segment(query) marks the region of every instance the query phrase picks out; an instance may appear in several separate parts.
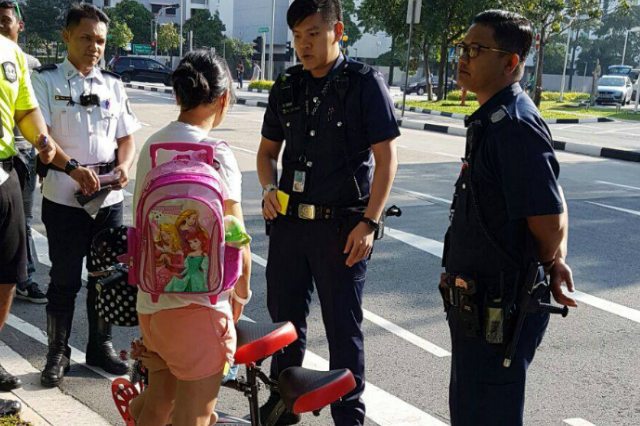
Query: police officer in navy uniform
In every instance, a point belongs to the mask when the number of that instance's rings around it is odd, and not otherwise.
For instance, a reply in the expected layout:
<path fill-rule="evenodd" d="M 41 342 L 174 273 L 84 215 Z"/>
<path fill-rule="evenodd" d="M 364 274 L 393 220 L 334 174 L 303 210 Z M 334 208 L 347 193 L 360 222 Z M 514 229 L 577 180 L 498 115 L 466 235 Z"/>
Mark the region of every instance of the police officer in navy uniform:
<path fill-rule="evenodd" d="M 50 273 L 51 281 L 47 293 L 47 330 L 49 345 L 46 364 L 41 376 L 41 385 L 50 387 L 59 385 L 70 368 L 71 349 L 68 343 L 70 336 L 76 297 L 82 286 L 81 273 L 85 256 L 90 275 L 88 280 L 86 301 L 89 333 L 86 355 L 87 364 L 118 375 L 128 372 L 128 364 L 121 360 L 112 345 L 112 326 L 97 314 L 95 304 L 98 293 L 97 277 L 90 274 L 98 268 L 93 263 L 89 251 L 92 240 L 102 230 L 122 225 L 124 196 L 121 189 L 128 184 L 128 172 L 135 158 L 135 146 L 133 135 L 141 126 L 131 109 L 130 103 L 119 76 L 99 69 L 97 65 L 102 57 L 106 44 L 109 20 L 101 10 L 89 3 L 74 4 L 67 15 L 63 38 L 68 48 L 68 56 L 62 64 L 40 67 L 33 76 L 34 89 L 50 132 L 72 158 L 63 168 L 52 168 L 47 172 L 43 185 L 42 219 L 47 231 L 52 265 Z M 96 210 L 85 211 L 76 195 L 91 196 L 96 190 L 83 185 L 79 188 L 71 178 L 86 168 L 102 178 L 103 186 L 96 195 Z"/>
<path fill-rule="evenodd" d="M 319 296 L 330 355 L 330 368 L 349 368 L 356 378 L 356 389 L 330 408 L 337 426 L 355 426 L 364 424 L 365 408 L 361 398 L 365 383 L 362 300 L 368 259 L 373 247 L 374 236 L 397 169 L 395 139 L 400 135 L 391 98 L 381 75 L 368 66 L 348 58 L 341 53 L 339 44 L 344 32 L 340 0 L 295 0 L 290 6 L 287 17 L 289 27 L 293 30 L 295 47 L 302 64 L 289 69 L 278 78 L 270 94 L 269 105 L 265 114 L 257 165 L 264 201 L 263 215 L 271 224 L 267 276 L 267 303 L 273 322 L 292 321 L 300 339 L 273 359 L 271 373 L 275 379 L 285 368 L 302 365 L 306 347 L 307 318 L 314 282 Z M 274 394 L 261 409 L 261 418 L 265 419 L 279 400 L 279 395 Z M 293 424 L 300 421 L 299 416 L 286 412 L 277 424 Z M 277 181 L 277 162 L 285 140 L 281 177 Z"/>
<path fill-rule="evenodd" d="M 521 293 L 528 265 L 541 263 L 549 275 L 551 292 L 560 305 L 576 307 L 576 302 L 564 294 L 561 285 L 565 282 L 569 291 L 573 291 L 572 272 L 566 264 L 568 224 L 567 209 L 562 190 L 558 183 L 559 164 L 555 156 L 550 132 L 536 107 L 518 84 L 523 74 L 525 61 L 532 44 L 533 30 L 529 21 L 517 14 L 492 10 L 477 15 L 462 43 L 457 46 L 459 57 L 459 85 L 477 94 L 480 107 L 467 121 L 468 131 L 466 151 L 461 174 L 456 184 L 451 224 L 446 237 L 443 262 L 446 269 L 441 281 L 452 342 L 452 363 L 450 389 L 451 426 L 522 426 L 526 372 L 543 337 L 549 320 L 549 314 L 537 312 L 526 317 L 514 359 L 508 369 L 503 363 L 513 322 L 519 312 L 516 301 Z"/>

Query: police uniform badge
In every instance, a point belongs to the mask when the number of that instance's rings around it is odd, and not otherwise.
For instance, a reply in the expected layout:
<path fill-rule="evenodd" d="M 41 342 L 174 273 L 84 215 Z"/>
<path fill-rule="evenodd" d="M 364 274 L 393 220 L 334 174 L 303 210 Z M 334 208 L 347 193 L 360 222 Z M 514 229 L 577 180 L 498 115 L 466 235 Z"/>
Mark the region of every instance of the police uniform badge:
<path fill-rule="evenodd" d="M 17 81 L 17 71 L 16 66 L 14 63 L 10 62 L 6 62 L 2 64 L 3 71 L 5 79 L 10 83 L 13 83 Z"/>

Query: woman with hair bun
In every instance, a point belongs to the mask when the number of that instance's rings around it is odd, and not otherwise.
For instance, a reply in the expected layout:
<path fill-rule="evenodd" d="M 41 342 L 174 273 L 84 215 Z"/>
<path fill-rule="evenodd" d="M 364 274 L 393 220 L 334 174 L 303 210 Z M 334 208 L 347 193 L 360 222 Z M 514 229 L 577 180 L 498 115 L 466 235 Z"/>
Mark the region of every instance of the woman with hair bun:
<path fill-rule="evenodd" d="M 251 295 L 249 287 L 251 256 L 248 244 L 244 246 L 242 276 L 232 290 L 220 294 L 217 303 L 212 304 L 208 296 L 196 294 L 163 294 L 155 304 L 148 293 L 139 292 L 137 306 L 144 346 L 136 345 L 133 352 L 149 370 L 149 387 L 130 404 L 129 412 L 139 426 L 207 426 L 216 422 L 217 417 L 214 411 L 221 382 L 233 361 L 236 347 L 235 323 Z M 212 143 L 206 139 L 210 131 L 222 123 L 230 105 L 235 101 L 231 75 L 224 61 L 207 50 L 197 50 L 186 54 L 172 75 L 173 89 L 180 112 L 178 118 L 151 136 L 143 146 L 137 166 L 134 213 L 141 194 L 144 178 L 151 169 L 150 144 L 161 142 Z M 209 236 L 200 229 L 195 212 L 185 212 L 175 225 L 184 253 L 186 271 L 171 280 L 168 285 L 181 291 L 181 287 L 200 289 L 206 276 L 207 254 L 203 249 Z M 233 216 L 244 226 L 241 204 L 241 173 L 234 155 L 227 144 L 216 144 L 216 158 L 225 196 L 225 214 Z M 158 165 L 172 158 L 162 150 L 158 156 Z"/>

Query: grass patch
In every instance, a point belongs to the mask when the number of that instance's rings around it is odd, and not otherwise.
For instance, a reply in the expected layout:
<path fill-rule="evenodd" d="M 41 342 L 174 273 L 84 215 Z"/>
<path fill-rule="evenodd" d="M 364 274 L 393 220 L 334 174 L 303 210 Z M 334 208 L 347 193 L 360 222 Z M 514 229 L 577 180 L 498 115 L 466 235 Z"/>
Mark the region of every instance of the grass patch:
<path fill-rule="evenodd" d="M 266 90 L 270 90 L 274 83 L 273 81 L 259 80 L 255 80 L 249 84 L 249 88 L 257 90 L 258 89 Z"/>
<path fill-rule="evenodd" d="M 33 426 L 33 424 L 32 423 L 21 420 L 19 417 L 15 416 L 11 416 L 9 417 L 0 417 L 0 426 Z"/>
<path fill-rule="evenodd" d="M 615 110 L 600 109 L 572 108 L 567 106 L 567 103 L 560 103 L 552 101 L 542 102 L 540 108 L 542 115 L 545 119 L 572 118 L 603 117 L 640 120 L 640 115 L 636 116 L 628 113 L 622 113 L 616 114 Z M 465 106 L 461 106 L 459 101 L 447 101 L 407 101 L 407 106 L 435 110 L 444 112 L 455 113 L 470 115 L 480 107 L 478 101 L 467 101 Z M 630 116 L 635 118 L 624 118 Z"/>

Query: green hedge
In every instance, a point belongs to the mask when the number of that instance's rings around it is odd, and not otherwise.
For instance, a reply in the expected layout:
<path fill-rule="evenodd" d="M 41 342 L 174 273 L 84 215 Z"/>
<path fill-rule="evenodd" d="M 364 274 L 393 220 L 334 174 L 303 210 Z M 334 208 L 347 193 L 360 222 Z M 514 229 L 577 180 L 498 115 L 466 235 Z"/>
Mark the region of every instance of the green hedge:
<path fill-rule="evenodd" d="M 562 99 L 566 102 L 574 102 L 580 100 L 587 100 L 591 97 L 588 93 L 574 92 L 565 92 Z M 559 101 L 560 93 L 558 92 L 543 91 L 541 95 L 541 101 Z"/>
<path fill-rule="evenodd" d="M 565 102 L 575 102 L 581 100 L 587 100 L 591 97 L 588 93 L 574 92 L 564 92 L 563 98 Z M 561 93 L 557 92 L 543 91 L 541 95 L 541 101 L 558 101 Z M 448 93 L 447 100 L 452 101 L 460 101 L 462 98 L 462 90 L 457 90 Z M 466 100 L 473 101 L 477 100 L 476 94 L 468 91 Z"/>
<path fill-rule="evenodd" d="M 249 84 L 249 88 L 251 89 L 255 89 L 270 90 L 274 83 L 273 81 L 259 80 L 255 80 Z"/>
<path fill-rule="evenodd" d="M 462 97 L 462 91 L 460 90 L 456 90 L 448 93 L 446 99 L 450 101 L 461 101 Z M 466 100 L 473 101 L 477 101 L 477 97 L 475 93 L 471 92 L 467 92 Z"/>

